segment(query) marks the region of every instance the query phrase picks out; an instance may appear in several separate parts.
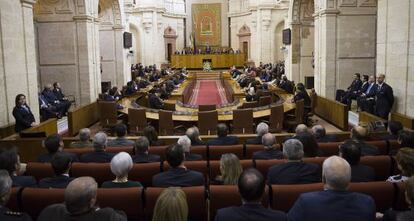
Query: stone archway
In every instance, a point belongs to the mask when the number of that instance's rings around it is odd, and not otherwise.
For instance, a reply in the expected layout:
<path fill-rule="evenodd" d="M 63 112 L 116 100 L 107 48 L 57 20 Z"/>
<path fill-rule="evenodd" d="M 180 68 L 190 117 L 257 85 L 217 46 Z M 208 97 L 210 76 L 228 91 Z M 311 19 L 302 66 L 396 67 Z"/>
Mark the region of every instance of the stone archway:
<path fill-rule="evenodd" d="M 171 59 L 172 53 L 173 55 L 176 50 L 176 40 L 178 37 L 175 30 L 169 26 L 164 30 L 164 35 L 165 53 L 165 60 L 168 60 L 166 61 L 171 62 Z"/>
<path fill-rule="evenodd" d="M 245 53 L 246 59 L 246 61 L 249 61 L 251 58 L 251 32 L 250 28 L 246 25 L 243 25 L 239 30 L 238 34 L 237 35 L 239 38 L 239 48 L 243 54 L 244 53 Z"/>

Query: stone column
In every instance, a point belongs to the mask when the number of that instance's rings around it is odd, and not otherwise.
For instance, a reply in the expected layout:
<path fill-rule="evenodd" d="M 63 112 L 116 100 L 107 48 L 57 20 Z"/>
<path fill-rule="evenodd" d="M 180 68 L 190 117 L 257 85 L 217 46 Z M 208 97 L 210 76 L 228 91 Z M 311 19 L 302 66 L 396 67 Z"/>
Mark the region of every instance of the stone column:
<path fill-rule="evenodd" d="M 126 55 L 125 50 L 123 46 L 123 37 L 124 27 L 121 25 L 117 25 L 113 27 L 115 39 L 115 61 L 116 69 L 115 67 L 117 77 L 116 78 L 117 80 L 116 85 L 119 87 L 123 87 L 121 86 L 126 85 L 127 81 L 130 77 L 128 77 L 129 73 L 125 68 L 126 59 Z"/>

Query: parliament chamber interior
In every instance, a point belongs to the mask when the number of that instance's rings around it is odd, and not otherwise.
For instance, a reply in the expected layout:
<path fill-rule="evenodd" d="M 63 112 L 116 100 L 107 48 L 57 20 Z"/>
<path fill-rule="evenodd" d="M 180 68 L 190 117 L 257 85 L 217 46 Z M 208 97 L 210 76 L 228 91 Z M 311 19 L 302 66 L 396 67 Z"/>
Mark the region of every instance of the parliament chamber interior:
<path fill-rule="evenodd" d="M 414 220 L 414 111 L 412 25 L 414 0 L 400 0 L 396 3 L 388 0 L 156 0 L 0 0 L 0 9 L 0 161 L 0 220 L 71 220 L 190 221 L 303 220 L 366 220 L 403 221 Z"/>

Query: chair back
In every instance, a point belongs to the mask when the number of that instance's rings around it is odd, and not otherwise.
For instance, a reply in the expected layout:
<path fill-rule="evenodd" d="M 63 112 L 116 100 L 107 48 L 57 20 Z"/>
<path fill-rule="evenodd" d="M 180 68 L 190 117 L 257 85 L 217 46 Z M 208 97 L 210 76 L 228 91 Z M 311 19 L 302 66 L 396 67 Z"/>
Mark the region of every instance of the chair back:
<path fill-rule="evenodd" d="M 254 108 L 259 106 L 259 105 L 258 101 L 253 101 L 251 102 L 244 102 L 238 109 Z"/>
<path fill-rule="evenodd" d="M 99 185 L 106 181 L 114 180 L 115 176 L 111 171 L 109 163 L 73 163 L 72 166 L 71 170 L 71 174 L 73 177 L 77 177 L 88 176 L 93 177 L 95 180 Z"/>
<path fill-rule="evenodd" d="M 388 182 L 384 181 L 380 181 L 376 182 L 368 182 L 354 183 L 350 183 L 348 190 L 348 191 L 352 192 L 356 192 L 366 194 L 370 196 L 374 199 L 376 207 L 376 211 L 383 212 L 393 206 L 393 204 L 395 193 L 393 183 Z"/>
<path fill-rule="evenodd" d="M 21 197 L 22 207 L 21 209 L 27 213 L 35 220 L 36 220 L 41 211 L 45 208 L 50 205 L 64 202 L 64 193 L 65 189 L 51 189 L 31 188 L 23 189 Z"/>
<path fill-rule="evenodd" d="M 360 158 L 360 164 L 364 165 L 369 166 L 375 170 L 376 179 L 374 180 L 381 181 L 386 180 L 389 176 L 393 175 L 393 166 L 392 161 L 390 156 L 365 156 Z"/>
<path fill-rule="evenodd" d="M 213 135 L 217 134 L 218 114 L 219 113 L 215 110 L 213 111 L 198 112 L 198 124 L 199 130 L 201 135 Z"/>
<path fill-rule="evenodd" d="M 259 106 L 266 106 L 271 104 L 272 103 L 272 99 L 271 96 L 261 96 L 259 99 Z"/>
<path fill-rule="evenodd" d="M 253 113 L 252 109 L 240 109 L 238 110 L 233 110 L 233 133 L 238 134 L 243 134 L 247 133 L 248 134 L 252 134 L 253 132 Z"/>
<path fill-rule="evenodd" d="M 258 97 L 267 96 L 271 96 L 271 92 L 266 90 L 259 89 L 258 91 L 257 89 L 257 93 L 256 93 Z"/>
<path fill-rule="evenodd" d="M 208 156 L 209 160 L 219 160 L 221 159 L 221 155 L 227 153 L 232 153 L 236 155 L 239 159 L 243 159 L 244 157 L 244 153 L 243 155 L 244 150 L 243 145 L 239 144 L 241 145 L 232 145 L 214 146 L 208 146 Z"/>
<path fill-rule="evenodd" d="M 134 165 L 130 172 L 128 176 L 129 180 L 138 181 L 146 187 L 148 187 L 152 186 L 152 177 L 161 172 L 161 163 L 159 162 L 155 162 L 153 163 L 144 163 L 134 164 Z"/>
<path fill-rule="evenodd" d="M 100 123 L 102 127 L 110 127 L 116 124 L 117 122 L 117 106 L 116 102 L 104 101 L 99 101 L 98 103 L 99 115 Z"/>
<path fill-rule="evenodd" d="M 271 109 L 271 113 L 269 121 L 269 127 L 270 131 L 275 132 L 281 132 L 283 127 L 284 111 L 283 105 L 279 105 L 275 106 L 272 106 Z"/>
<path fill-rule="evenodd" d="M 126 213 L 128 220 L 143 220 L 142 217 L 144 216 L 143 207 L 143 199 L 142 201 L 143 187 L 131 187 L 129 188 L 99 188 L 97 192 L 97 203 L 101 208 L 108 207 L 112 208 L 116 210 L 122 211 Z"/>
<path fill-rule="evenodd" d="M 168 135 L 173 135 L 174 133 L 174 123 L 172 117 L 173 112 L 171 111 L 160 110 L 158 113 L 159 113 L 159 135 L 163 136 Z"/>
<path fill-rule="evenodd" d="M 164 103 L 164 109 L 170 111 L 176 111 L 176 105 L 175 103 L 165 102 Z"/>
<path fill-rule="evenodd" d="M 26 169 L 26 173 L 24 173 L 28 176 L 32 176 L 35 177 L 37 181 L 39 181 L 44 178 L 48 177 L 52 177 L 55 175 L 51 165 L 50 163 L 44 163 L 32 162 L 28 162 Z"/>
<path fill-rule="evenodd" d="M 300 124 L 304 122 L 304 100 L 302 99 L 298 101 L 296 101 L 295 105 L 296 103 L 295 114 L 296 121 L 299 125 Z"/>
<path fill-rule="evenodd" d="M 147 122 L 146 113 L 145 109 L 141 108 L 129 108 L 128 111 L 128 117 L 129 127 L 130 133 L 135 133 L 142 132 L 144 128 L 148 125 Z"/>
<path fill-rule="evenodd" d="M 272 195 L 271 208 L 275 210 L 280 210 L 286 212 L 288 212 L 291 207 L 293 206 L 300 194 L 307 192 L 310 192 L 323 190 L 323 184 L 321 183 L 316 183 L 312 184 L 308 184 L 286 185 L 272 185 L 271 187 L 272 191 Z"/>
<path fill-rule="evenodd" d="M 212 111 L 216 110 L 216 105 L 200 105 L 199 104 L 198 109 L 199 112 L 204 111 Z"/>
<path fill-rule="evenodd" d="M 208 161 L 204 160 L 199 160 L 201 161 L 185 161 L 185 166 L 187 169 L 197 171 L 201 173 L 207 178 L 209 174 L 209 170 Z M 166 171 L 170 169 L 171 167 L 166 160 L 163 163 L 163 171 Z"/>

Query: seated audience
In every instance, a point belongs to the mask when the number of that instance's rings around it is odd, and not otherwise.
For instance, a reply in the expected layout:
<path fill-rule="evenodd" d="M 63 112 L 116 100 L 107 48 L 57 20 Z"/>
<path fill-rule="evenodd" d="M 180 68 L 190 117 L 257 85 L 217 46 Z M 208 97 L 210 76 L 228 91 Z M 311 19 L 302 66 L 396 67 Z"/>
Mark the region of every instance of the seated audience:
<path fill-rule="evenodd" d="M 164 142 L 160 140 L 158 140 L 158 134 L 156 130 L 153 126 L 148 126 L 144 128 L 143 132 L 143 136 L 144 136 L 148 139 L 150 146 L 160 146 L 164 145 Z"/>
<path fill-rule="evenodd" d="M 148 150 L 149 146 L 149 142 L 147 138 L 143 136 L 138 138 L 134 145 L 135 154 L 132 158 L 132 159 L 134 163 L 142 163 L 159 162 L 160 160 L 160 156 L 153 154 L 149 154 Z"/>
<path fill-rule="evenodd" d="M 366 182 L 375 181 L 375 171 L 372 167 L 360 164 L 361 150 L 359 144 L 352 140 L 348 140 L 339 146 L 339 156 L 343 158 L 350 164 L 351 168 L 351 182 Z"/>
<path fill-rule="evenodd" d="M 326 134 L 326 132 L 325 128 L 321 125 L 316 125 L 312 127 L 312 132 L 315 138 L 318 143 L 339 142 L 338 141 L 338 139 L 336 135 L 332 134 Z"/>
<path fill-rule="evenodd" d="M 387 140 L 396 140 L 398 139 L 398 135 L 400 131 L 403 131 L 403 125 L 398 121 L 389 121 L 388 124 L 388 128 L 387 130 L 388 134 L 382 137 L 382 139 Z"/>
<path fill-rule="evenodd" d="M 398 140 L 397 140 L 401 147 L 407 147 L 414 148 L 414 132 L 405 130 L 401 130 L 403 131 L 400 131 L 398 136 Z"/>
<path fill-rule="evenodd" d="M 112 181 L 107 181 L 102 184 L 102 188 L 119 188 L 138 187 L 142 187 L 142 184 L 140 182 L 132 181 L 128 180 L 128 174 L 132 168 L 133 166 L 133 162 L 131 157 L 128 153 L 124 152 L 120 152 L 113 157 L 111 161 L 110 166 L 112 172 L 115 176 L 115 179 Z"/>
<path fill-rule="evenodd" d="M 398 150 L 396 157 L 397 165 L 400 172 L 401 170 L 401 174 L 391 176 L 386 180 L 389 182 L 395 183 L 400 182 L 404 182 L 414 175 L 414 149 L 405 147 Z"/>
<path fill-rule="evenodd" d="M 322 180 L 325 190 L 301 194 L 291 209 L 288 214 L 288 219 L 293 221 L 322 220 L 347 220 L 360 221 L 375 220 L 376 209 L 374 200 L 369 196 L 364 194 L 351 192 L 347 191 L 349 183 L 351 179 L 351 169 L 349 164 L 343 159 L 336 156 L 332 156 L 325 160 L 323 164 Z"/>
<path fill-rule="evenodd" d="M 71 105 L 71 103 L 68 99 L 63 93 L 61 88 L 60 83 L 56 82 L 54 82 L 53 87 L 53 92 L 58 100 L 63 104 L 65 105 L 67 109 L 66 110 L 66 114 L 69 109 Z"/>
<path fill-rule="evenodd" d="M 205 145 L 205 142 L 202 141 L 199 136 L 199 131 L 197 127 L 195 126 L 191 127 L 186 130 L 186 135 L 191 141 L 191 145 L 194 146 L 201 145 Z"/>
<path fill-rule="evenodd" d="M 187 136 L 183 136 L 178 139 L 177 144 L 181 145 L 183 148 L 185 156 L 185 160 L 188 161 L 194 161 L 201 160 L 203 159 L 202 155 L 198 154 L 191 153 L 191 141 Z"/>
<path fill-rule="evenodd" d="M 65 154 L 70 157 L 73 162 L 75 162 L 79 161 L 77 155 L 72 153 L 63 152 L 64 143 L 60 135 L 56 134 L 54 134 L 49 136 L 44 140 L 43 144 L 45 148 L 46 148 L 48 153 L 40 156 L 38 158 L 38 162 L 45 163 L 50 163 L 53 157 L 56 153 L 61 152 Z"/>
<path fill-rule="evenodd" d="M 204 177 L 202 173 L 195 171 L 190 170 L 185 167 L 184 162 L 184 151 L 181 145 L 175 144 L 177 145 L 172 145 L 167 148 L 166 159 L 171 168 L 167 171 L 158 174 L 153 177 L 152 181 L 152 185 L 156 187 L 164 187 L 177 186 L 181 187 L 192 186 L 200 186 L 204 185 Z"/>
<path fill-rule="evenodd" d="M 58 119 L 62 118 L 61 113 L 57 112 L 57 111 L 56 107 L 50 104 L 44 97 L 42 93 L 39 93 L 38 96 L 39 107 L 41 118 L 42 120 L 46 120 L 50 118 L 58 118 Z"/>
<path fill-rule="evenodd" d="M 51 84 L 47 84 L 44 88 L 43 92 L 42 93 L 47 102 L 52 105 L 56 107 L 56 111 L 60 113 L 61 116 L 65 116 L 71 105 L 71 104 L 69 101 L 65 100 L 59 100 L 59 99 L 55 94 L 53 91 L 53 88 Z"/>
<path fill-rule="evenodd" d="M 127 129 L 126 125 L 121 123 L 121 124 L 116 125 L 115 130 L 115 131 L 117 138 L 113 140 L 108 141 L 108 143 L 107 145 L 111 147 L 114 146 L 133 146 L 135 142 L 131 140 L 126 139 L 125 137 L 127 133 Z"/>
<path fill-rule="evenodd" d="M 153 214 L 152 221 L 187 221 L 188 219 L 189 208 L 188 207 L 186 195 L 184 191 L 180 188 L 174 187 L 169 187 L 162 191 L 157 200 L 155 205 Z"/>
<path fill-rule="evenodd" d="M 164 105 L 164 103 L 160 97 L 160 95 L 155 89 L 151 89 L 148 96 L 149 107 L 155 109 L 163 109 Z"/>
<path fill-rule="evenodd" d="M 82 128 L 79 132 L 79 141 L 73 141 L 70 145 L 71 148 L 81 148 L 85 147 L 86 148 L 93 147 L 93 145 L 90 139 L 91 132 L 89 128 Z"/>
<path fill-rule="evenodd" d="M 110 221 L 126 221 L 127 218 L 124 212 L 118 211 L 111 208 L 100 208 L 96 206 L 97 196 L 97 190 L 98 186 L 94 179 L 90 177 L 79 177 L 69 183 L 69 184 L 65 190 L 64 197 L 64 203 L 51 205 L 45 208 L 40 214 L 37 221 L 39 221 L 73 220 Z"/>
<path fill-rule="evenodd" d="M 302 159 L 304 155 L 303 146 L 299 140 L 295 139 L 290 139 L 285 141 L 283 145 L 283 155 L 287 158 L 288 162 L 279 165 L 275 165 L 269 168 L 267 176 L 268 178 L 267 180 L 269 184 L 302 184 L 320 182 L 320 169 L 318 165 L 309 163 L 303 163 Z"/>
<path fill-rule="evenodd" d="M 217 176 L 213 182 L 214 184 L 229 185 L 237 185 L 238 179 L 240 175 L 243 171 L 243 169 L 240 163 L 240 161 L 236 155 L 232 153 L 222 154 L 220 161 L 220 175 Z"/>
<path fill-rule="evenodd" d="M 385 221 L 410 221 L 414 220 L 414 176 L 410 178 L 405 182 L 405 200 L 408 205 L 410 209 L 406 211 L 402 211 L 388 210 L 384 215 L 382 220 Z"/>
<path fill-rule="evenodd" d="M 255 159 L 266 159 L 264 160 L 273 159 L 282 159 L 283 157 L 283 153 L 277 148 L 276 147 L 276 138 L 273 134 L 269 133 L 267 133 L 262 136 L 262 143 L 264 147 L 264 149 L 265 150 L 261 151 L 254 152 L 252 158 Z"/>
<path fill-rule="evenodd" d="M 361 77 L 359 73 L 355 73 L 354 75 L 354 79 L 351 84 L 347 89 L 347 90 L 341 100 L 342 103 L 347 105 L 349 108 L 351 105 L 352 99 L 356 99 L 359 91 L 360 91 L 362 84 Z"/>
<path fill-rule="evenodd" d="M 316 140 L 312 134 L 308 132 L 304 132 L 306 133 L 300 133 L 296 135 L 293 137 L 301 142 L 304 148 L 304 157 L 314 157 L 323 155 L 324 154 L 320 151 L 318 143 L 317 144 Z"/>
<path fill-rule="evenodd" d="M 35 120 L 34 116 L 30 108 L 26 102 L 26 96 L 22 94 L 18 94 L 15 99 L 15 106 L 13 109 L 12 113 L 15 119 L 15 132 L 18 133 L 22 131 L 31 127 L 39 125 L 35 122 Z"/>
<path fill-rule="evenodd" d="M 17 152 L 16 148 L 1 148 L 0 151 L 0 170 L 5 170 L 9 173 L 11 178 L 13 182 L 12 186 L 15 187 L 36 187 L 37 183 L 36 179 L 32 176 L 22 176 L 18 174 L 23 174 L 25 171 L 25 165 L 20 163 L 20 158 Z"/>
<path fill-rule="evenodd" d="M 209 146 L 220 145 L 234 145 L 238 144 L 238 138 L 234 136 L 227 136 L 229 131 L 227 125 L 223 123 L 219 123 L 217 126 L 217 136 L 219 137 L 207 141 L 207 143 Z"/>
<path fill-rule="evenodd" d="M 0 170 L 0 220 L 5 221 L 30 221 L 32 220 L 28 214 L 20 212 L 14 212 L 10 210 L 6 207 L 11 195 L 12 191 L 12 184 L 13 182 L 8 173 L 6 170 Z"/>
<path fill-rule="evenodd" d="M 71 158 L 66 154 L 59 152 L 53 156 L 53 157 L 51 161 L 51 165 L 55 175 L 56 176 L 52 177 L 44 178 L 39 181 L 39 187 L 42 188 L 66 188 L 66 187 L 74 178 L 69 177 L 69 173 L 71 166 L 71 162 L 72 164 Z"/>
<path fill-rule="evenodd" d="M 256 130 L 257 136 L 254 138 L 248 139 L 246 140 L 246 144 L 262 144 L 262 137 L 263 135 L 268 133 L 269 131 L 269 127 L 266 123 L 262 122 L 257 125 Z"/>
<path fill-rule="evenodd" d="M 379 151 L 378 148 L 372 145 L 366 143 L 365 141 L 368 137 L 369 133 L 367 128 L 360 126 L 354 126 L 351 131 L 351 139 L 352 139 L 360 144 L 361 152 L 361 156 L 370 156 L 379 155 Z"/>
<path fill-rule="evenodd" d="M 81 155 L 80 160 L 82 162 L 86 162 L 105 163 L 110 162 L 114 154 L 105 152 L 105 150 L 107 146 L 107 136 L 104 132 L 100 132 L 96 134 L 95 135 L 93 141 L 94 152 Z"/>
<path fill-rule="evenodd" d="M 304 133 L 309 133 L 309 129 L 308 129 L 307 125 L 303 124 L 300 124 L 296 126 L 295 130 L 295 134 L 296 136 Z"/>
<path fill-rule="evenodd" d="M 260 172 L 253 168 L 249 168 L 242 172 L 238 180 L 238 188 L 240 195 L 242 199 L 242 205 L 238 207 L 236 206 L 220 209 L 217 212 L 215 219 L 215 221 L 226 221 L 230 220 L 235 221 L 255 220 L 260 221 L 283 221 L 287 220 L 286 215 L 284 212 L 273 210 L 266 208 L 262 205 L 262 199 L 265 192 L 265 180 L 263 176 Z"/>

